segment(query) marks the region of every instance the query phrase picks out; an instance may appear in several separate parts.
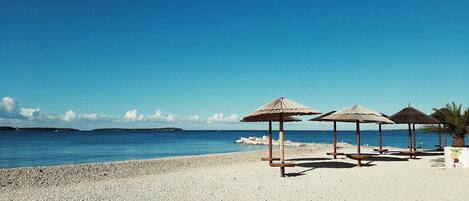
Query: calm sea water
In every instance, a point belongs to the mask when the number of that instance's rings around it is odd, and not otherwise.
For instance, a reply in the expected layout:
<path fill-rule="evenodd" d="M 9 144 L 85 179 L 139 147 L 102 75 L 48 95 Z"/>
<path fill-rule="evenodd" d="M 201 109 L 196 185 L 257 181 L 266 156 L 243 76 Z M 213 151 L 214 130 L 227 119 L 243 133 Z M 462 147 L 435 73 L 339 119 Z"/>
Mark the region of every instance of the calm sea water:
<path fill-rule="evenodd" d="M 184 131 L 180 132 L 55 132 L 0 132 L 0 168 L 69 164 L 139 159 L 145 159 L 189 155 L 196 155 L 242 151 L 250 150 L 267 149 L 267 146 L 235 144 L 235 140 L 241 137 L 266 135 L 266 131 Z M 332 131 L 286 131 L 286 140 L 311 143 L 332 143 Z M 391 130 L 393 131 L 383 131 L 383 141 L 386 146 L 407 147 L 407 131 Z M 417 132 L 417 143 L 424 148 L 433 148 L 433 145 L 438 143 L 438 134 L 425 134 Z M 362 145 L 369 145 L 374 146 L 378 145 L 379 136 L 377 131 L 362 131 L 361 140 Z M 355 131 L 338 131 L 338 141 L 356 144 Z M 278 137 L 278 133 L 274 133 L 274 138 Z M 450 136 L 447 141 L 450 143 Z"/>

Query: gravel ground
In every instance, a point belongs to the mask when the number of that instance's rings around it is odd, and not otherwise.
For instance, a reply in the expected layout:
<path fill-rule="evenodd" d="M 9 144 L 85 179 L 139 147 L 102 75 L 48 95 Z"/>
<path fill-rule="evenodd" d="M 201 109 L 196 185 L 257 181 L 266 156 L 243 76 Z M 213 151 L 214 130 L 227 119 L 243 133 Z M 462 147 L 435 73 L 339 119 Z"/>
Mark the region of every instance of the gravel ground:
<path fill-rule="evenodd" d="M 384 155 L 367 162 L 365 167 L 356 167 L 355 162 L 342 156 L 335 160 L 324 154 L 330 150 L 330 145 L 317 144 L 303 147 L 288 147 L 286 155 L 291 161 L 300 165 L 286 170 L 288 176 L 284 178 L 279 177 L 279 169 L 269 167 L 267 162 L 262 162 L 258 158 L 267 155 L 266 151 L 245 152 L 148 160 L 79 165 L 69 165 L 47 167 L 0 169 L 0 200 L 201 200 L 467 200 L 465 196 L 469 183 L 469 169 L 442 169 L 442 156 L 431 153 L 421 157 L 417 160 L 407 161 L 405 156 Z M 342 152 L 351 153 L 355 151 L 355 147 L 341 143 Z M 371 152 L 370 148 L 364 147 L 362 152 Z"/>

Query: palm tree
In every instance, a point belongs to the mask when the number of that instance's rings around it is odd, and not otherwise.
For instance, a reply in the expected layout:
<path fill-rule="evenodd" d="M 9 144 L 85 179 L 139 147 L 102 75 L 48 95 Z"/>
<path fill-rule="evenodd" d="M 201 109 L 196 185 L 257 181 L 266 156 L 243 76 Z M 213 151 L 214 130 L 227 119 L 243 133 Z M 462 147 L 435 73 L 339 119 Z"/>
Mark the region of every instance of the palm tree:
<path fill-rule="evenodd" d="M 465 134 L 468 134 L 469 118 L 469 107 L 462 113 L 462 105 L 457 105 L 453 102 L 452 104 L 447 104 L 446 107 L 438 109 L 433 109 L 435 112 L 433 116 L 441 122 L 447 125 L 447 131 L 452 134 L 453 138 L 452 147 L 461 147 L 465 146 Z M 431 128 L 427 128 L 427 130 L 431 130 Z"/>

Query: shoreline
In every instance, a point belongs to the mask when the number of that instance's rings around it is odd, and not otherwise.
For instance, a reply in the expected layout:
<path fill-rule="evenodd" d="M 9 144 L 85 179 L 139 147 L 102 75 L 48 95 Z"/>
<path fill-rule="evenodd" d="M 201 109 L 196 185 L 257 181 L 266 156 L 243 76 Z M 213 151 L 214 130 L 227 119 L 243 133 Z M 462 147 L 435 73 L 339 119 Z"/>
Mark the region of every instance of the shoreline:
<path fill-rule="evenodd" d="M 269 167 L 268 162 L 260 161 L 260 157 L 267 156 L 268 150 L 247 151 L 191 156 L 181 156 L 153 159 L 120 161 L 97 163 L 0 169 L 0 200 L 190 200 L 196 197 L 201 200 L 312 200 L 375 200 L 380 197 L 389 200 L 463 200 L 469 181 L 459 179 L 469 177 L 469 170 L 442 169 L 441 155 L 429 154 L 417 160 L 408 161 L 405 156 L 381 155 L 368 162 L 365 167 L 356 167 L 355 161 L 342 156 L 334 160 L 325 154 L 331 150 L 331 144 L 314 144 L 306 146 L 286 146 L 287 161 L 298 164 L 297 167 L 287 168 L 287 177 L 279 178 L 279 168 Z M 340 152 L 351 153 L 356 152 L 356 146 L 345 144 L 339 147 Z M 363 153 L 371 153 L 372 147 L 362 146 Z M 438 191 L 428 191 L 428 187 L 439 189 Z M 278 149 L 274 149 L 274 156 L 278 156 Z M 462 185 L 453 186 L 453 182 L 458 182 Z M 396 197 L 381 197 L 390 194 Z M 402 149 L 389 147 L 396 151 Z M 374 189 L 372 193 L 366 189 Z"/>

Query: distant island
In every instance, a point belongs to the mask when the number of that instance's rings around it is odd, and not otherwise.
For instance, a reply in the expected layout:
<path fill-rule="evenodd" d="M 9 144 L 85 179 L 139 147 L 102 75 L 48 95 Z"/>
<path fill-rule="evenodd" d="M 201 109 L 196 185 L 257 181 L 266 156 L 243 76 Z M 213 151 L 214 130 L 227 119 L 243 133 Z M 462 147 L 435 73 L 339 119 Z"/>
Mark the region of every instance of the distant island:
<path fill-rule="evenodd" d="M 0 129 L 0 131 L 34 131 L 55 132 L 62 131 L 60 132 L 67 131 L 79 131 L 78 129 L 68 128 L 63 128 L 45 127 L 17 127 L 5 126 L 1 126 Z"/>
<path fill-rule="evenodd" d="M 69 128 L 65 128 L 43 127 L 18 127 L 4 126 L 0 126 L 0 131 L 31 131 L 52 132 L 59 132 L 80 131 L 79 129 Z M 169 131 L 183 131 L 183 129 L 179 128 L 169 127 L 165 127 L 167 128 L 103 128 L 90 130 L 93 132 L 96 131 L 117 132 L 125 131 L 128 132 L 148 132 Z"/>
<path fill-rule="evenodd" d="M 168 131 L 183 131 L 183 129 L 179 128 L 169 127 L 165 127 L 167 128 L 106 128 L 94 129 L 91 131 L 98 131 L 115 132 L 119 132 L 123 131 L 130 132 L 142 132 L 140 131 L 149 132 Z"/>

